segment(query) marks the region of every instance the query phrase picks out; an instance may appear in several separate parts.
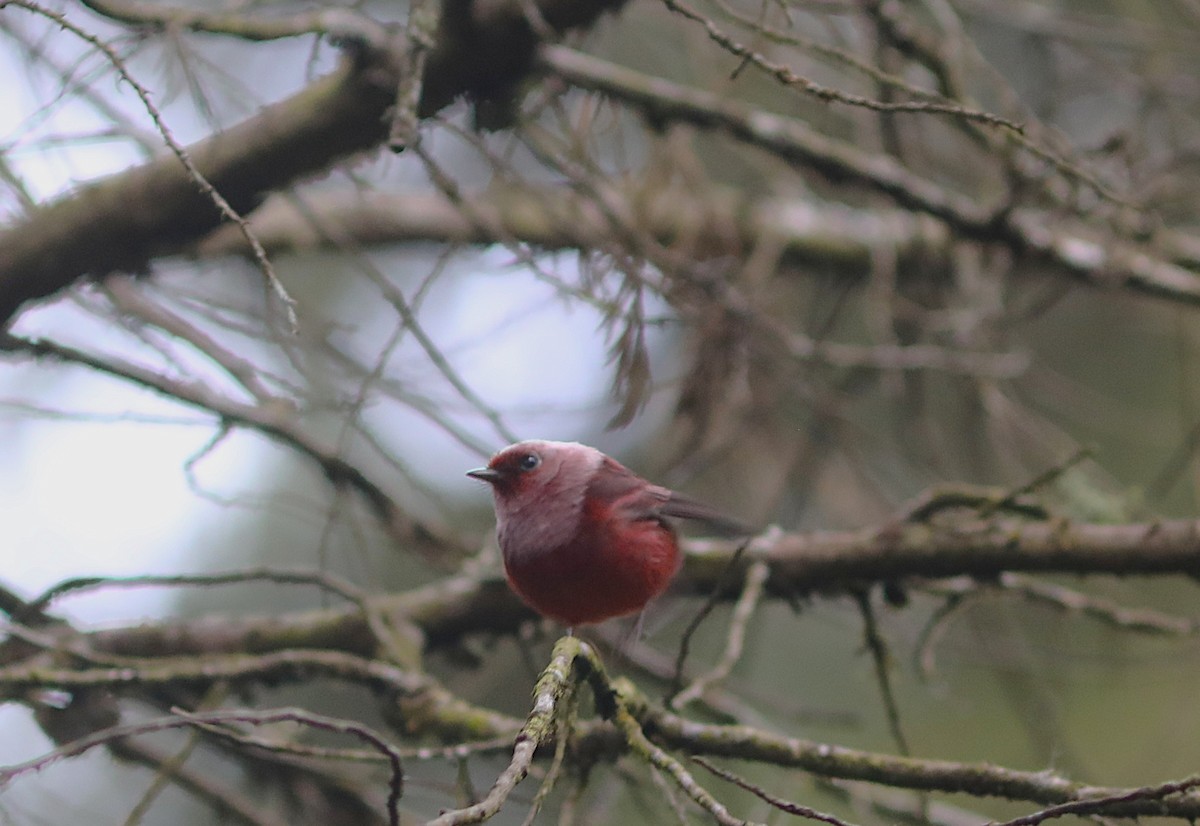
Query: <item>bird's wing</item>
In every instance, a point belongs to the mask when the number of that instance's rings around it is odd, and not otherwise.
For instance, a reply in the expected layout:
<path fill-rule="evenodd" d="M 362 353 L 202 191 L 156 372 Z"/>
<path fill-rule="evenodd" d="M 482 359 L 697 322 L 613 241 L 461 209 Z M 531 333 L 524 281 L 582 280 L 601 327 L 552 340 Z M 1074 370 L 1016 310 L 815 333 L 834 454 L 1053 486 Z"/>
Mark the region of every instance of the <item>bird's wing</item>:
<path fill-rule="evenodd" d="M 732 536 L 744 535 L 748 536 L 758 533 L 754 529 L 706 504 L 679 493 L 663 488 L 659 488 L 668 494 L 668 498 L 659 508 L 659 513 L 673 517 L 700 521 L 721 534 Z"/>
<path fill-rule="evenodd" d="M 600 503 L 607 507 L 620 510 L 630 517 L 636 519 L 657 517 L 659 508 L 667 501 L 670 491 L 651 485 L 615 460 L 605 456 L 600 467 L 589 482 L 584 501 Z"/>
<path fill-rule="evenodd" d="M 592 501 L 611 502 L 613 508 L 622 511 L 633 519 L 660 519 L 670 517 L 700 521 L 724 535 L 753 535 L 756 531 L 713 508 L 694 499 L 660 486 L 650 484 L 611 458 L 605 456 L 603 469 L 595 474 L 589 486 L 588 496 Z"/>

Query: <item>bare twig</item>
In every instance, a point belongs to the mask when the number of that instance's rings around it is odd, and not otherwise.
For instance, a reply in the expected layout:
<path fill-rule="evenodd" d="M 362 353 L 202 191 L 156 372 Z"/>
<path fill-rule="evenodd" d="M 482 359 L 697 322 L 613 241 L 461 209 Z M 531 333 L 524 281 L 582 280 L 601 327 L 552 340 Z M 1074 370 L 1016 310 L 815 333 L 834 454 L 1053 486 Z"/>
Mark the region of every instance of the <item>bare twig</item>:
<path fill-rule="evenodd" d="M 736 775 L 717 766 L 702 757 L 693 757 L 692 761 L 721 778 L 755 795 L 773 807 L 786 813 L 836 826 L 852 826 L 854 825 L 833 815 L 782 799 L 770 794 L 760 787 Z"/>
<path fill-rule="evenodd" d="M 395 152 L 401 152 L 419 139 L 419 108 L 428 55 L 435 44 L 434 38 L 438 28 L 441 12 L 440 4 L 431 0 L 413 0 L 409 5 L 406 29 L 407 43 L 404 65 L 401 70 L 387 146 Z"/>
<path fill-rule="evenodd" d="M 177 380 L 141 366 L 114 359 L 110 360 L 46 340 L 32 341 L 3 334 L 0 338 L 0 351 L 8 351 L 80 365 L 154 391 L 190 406 L 210 412 L 224 423 L 256 430 L 295 450 L 318 465 L 331 484 L 349 486 L 361 495 L 384 527 L 399 543 L 408 544 L 432 562 L 448 552 L 451 557 L 465 555 L 465 550 L 435 527 L 416 521 L 403 512 L 387 493 L 361 471 L 300 430 L 291 413 L 272 406 L 249 405 L 226 397 L 195 381 Z"/>
<path fill-rule="evenodd" d="M 689 623 L 680 640 L 676 657 L 674 674 L 668 697 L 672 697 L 682 690 L 684 668 L 690 649 L 691 640 L 705 618 L 713 611 L 720 600 L 723 592 L 732 582 L 733 573 L 750 543 L 749 539 L 739 544 L 729 558 L 724 569 L 716 581 L 705 602 Z"/>
<path fill-rule="evenodd" d="M 669 704 L 670 708 L 678 710 L 705 694 L 711 687 L 729 675 L 741 656 L 749 622 L 760 601 L 770 568 L 761 560 L 752 563 L 746 573 L 742 592 L 734 607 L 730 620 L 725 650 L 718 661 L 711 670 L 695 679 L 685 688 L 671 698 Z"/>
<path fill-rule="evenodd" d="M 900 754 L 909 755 L 910 749 L 901 724 L 899 708 L 893 689 L 890 675 L 892 664 L 887 644 L 879 630 L 869 591 L 864 589 L 856 592 L 855 597 L 863 623 L 864 645 L 871 656 L 890 734 Z"/>
<path fill-rule="evenodd" d="M 287 404 L 264 384 L 259 372 L 251 362 L 233 352 L 216 338 L 178 314 L 151 300 L 138 288 L 134 280 L 128 276 L 114 275 L 105 279 L 104 285 L 118 310 L 136 317 L 191 345 L 210 359 L 236 381 L 255 399 L 261 403 Z"/>
<path fill-rule="evenodd" d="M 1021 125 L 998 115 L 971 109 L 956 103 L 951 104 L 932 101 L 892 102 L 874 100 L 827 87 L 798 75 L 787 66 L 771 62 L 762 55 L 743 45 L 719 29 L 713 21 L 679 0 L 662 0 L 670 10 L 704 26 L 709 38 L 731 54 L 757 66 L 787 86 L 792 86 L 822 100 L 842 103 L 882 112 L 920 112 L 952 115 L 961 118 L 1004 128 L 1020 134 L 1024 131 Z"/>
<path fill-rule="evenodd" d="M 1200 775 L 1194 775 L 1181 780 L 1114 793 L 1105 792 L 1089 795 L 1089 799 L 1077 800 L 1050 807 L 1034 813 L 999 823 L 994 826 L 1034 826 L 1050 819 L 1071 815 L 1083 815 L 1103 813 L 1112 810 L 1116 805 L 1125 803 L 1160 800 L 1164 798 L 1182 794 L 1200 786 Z"/>
<path fill-rule="evenodd" d="M 981 508 L 979 514 L 981 518 L 986 518 L 998 511 L 1008 507 L 1024 496 L 1032 493 L 1052 483 L 1077 464 L 1093 456 L 1090 448 L 1085 447 L 1079 449 L 1063 461 L 1043 471 L 1024 483 L 1012 489 L 1004 497 Z"/>
<path fill-rule="evenodd" d="M 1200 633 L 1200 619 L 1175 616 L 1158 611 L 1124 606 L 1114 600 L 1085 593 L 1075 589 L 1016 573 L 1006 572 L 994 580 L 982 582 L 971 579 L 957 579 L 919 585 L 920 590 L 945 597 L 947 609 L 956 610 L 974 598 L 992 593 L 1009 594 L 1067 612 L 1080 614 L 1115 629 L 1140 633 L 1169 636 L 1191 636 Z"/>
<path fill-rule="evenodd" d="M 968 593 L 955 593 L 948 596 L 929 617 L 918 635 L 914 648 L 913 656 L 919 676 L 925 680 L 931 680 L 936 670 L 936 648 L 942 637 L 948 629 L 954 616 L 969 604 L 969 596 L 980 591 L 980 586 L 972 580 Z"/>
<path fill-rule="evenodd" d="M 316 34 L 356 38 L 377 48 L 384 48 L 388 40 L 386 28 L 367 16 L 349 8 L 337 7 L 280 16 L 256 16 L 241 9 L 216 11 L 143 2 L 139 0 L 84 0 L 83 4 L 97 13 L 114 20 L 140 26 L 155 26 L 163 28 L 220 34 L 252 41 L 266 41 Z"/>
<path fill-rule="evenodd" d="M 937 217 L 963 237 L 1004 243 L 1025 255 L 1035 255 L 1082 282 L 1105 288 L 1118 283 L 1133 290 L 1193 306 L 1200 304 L 1200 280 L 1192 270 L 1145 246 L 1138 238 L 1100 240 L 1085 227 L 1062 221 L 1052 221 L 1042 210 L 1007 207 L 997 210 L 979 206 L 978 201 L 951 191 L 889 159 L 831 139 L 796 120 L 769 113 L 713 93 L 647 75 L 558 46 L 545 47 L 539 58 L 544 69 L 584 88 L 595 89 L 647 112 L 653 119 L 694 123 L 701 127 L 726 131 L 736 138 L 837 181 L 853 180 L 889 196 L 902 206 Z"/>
<path fill-rule="evenodd" d="M 429 822 L 427 826 L 459 826 L 463 824 L 479 823 L 490 818 L 500 810 L 513 790 L 527 775 L 537 749 L 549 740 L 555 729 L 555 720 L 564 701 L 568 702 L 574 690 L 576 659 L 587 645 L 572 637 L 566 637 L 557 642 L 550 662 L 542 673 L 535 688 L 533 707 L 516 740 L 512 760 L 499 776 L 483 800 L 466 808 L 446 812 Z M 560 731 L 557 736 L 564 738 L 568 733 Z"/>
<path fill-rule="evenodd" d="M 362 724 L 315 714 L 302 709 L 286 709 L 260 710 L 241 709 L 191 713 L 175 708 L 173 716 L 106 729 L 67 744 L 34 759 L 0 768 L 0 788 L 25 774 L 40 771 L 58 762 L 84 753 L 98 746 L 106 746 L 129 737 L 180 728 L 200 727 L 212 732 L 217 724 L 242 723 L 261 725 L 282 722 L 292 722 L 328 731 L 349 734 L 364 740 L 385 757 L 391 765 L 392 771 L 388 801 L 389 821 L 394 826 L 398 824 L 398 803 L 403 790 L 403 772 L 400 753 L 377 733 Z M 226 729 L 219 732 L 226 737 L 236 739 L 242 735 Z"/>
<path fill-rule="evenodd" d="M 154 102 L 148 89 L 132 76 L 122 58 L 110 45 L 83 29 L 63 15 L 28 0 L 9 0 L 11 4 L 41 15 L 78 37 L 105 55 L 120 77 L 132 87 L 162 138 L 201 192 L 210 199 L 224 217 L 236 225 L 249 245 L 270 289 L 279 300 L 284 308 L 290 329 L 295 332 L 298 327 L 298 320 L 295 311 L 295 302 L 281 283 L 264 249 L 245 219 L 213 185 L 195 164 L 189 151 L 175 139 Z"/>
<path fill-rule="evenodd" d="M 403 794 L 404 773 L 401 753 L 385 737 L 364 724 L 318 714 L 299 708 L 264 710 L 235 710 L 193 713 L 177 708 L 171 711 L 187 722 L 205 726 L 205 730 L 236 740 L 242 738 L 240 732 L 222 727 L 242 723 L 257 725 L 285 722 L 293 723 L 328 732 L 349 735 L 363 741 L 386 760 L 390 769 L 389 792 L 387 799 L 388 818 L 391 826 L 399 826 L 399 802 Z"/>
<path fill-rule="evenodd" d="M 252 796 L 239 790 L 235 784 L 215 777 L 210 772 L 185 766 L 174 767 L 171 779 L 172 784 L 190 794 L 233 822 L 240 822 L 250 826 L 288 826 L 294 822 Z M 171 758 L 161 750 L 142 740 L 131 738 L 109 740 L 103 744 L 115 758 L 146 767 L 157 771 Z"/>
<path fill-rule="evenodd" d="M 261 567 L 220 573 L 182 575 L 144 575 L 125 577 L 83 577 L 66 580 L 53 586 L 31 601 L 27 611 L 42 612 L 53 602 L 68 594 L 108 588 L 215 586 L 256 582 L 311 585 L 340 596 L 357 606 L 381 651 L 389 652 L 391 661 L 402 664 L 412 659 L 400 651 L 396 633 L 377 603 L 370 599 L 368 593 L 349 581 L 325 571 Z M 22 616 L 15 616 L 15 620 L 22 621 Z"/>
<path fill-rule="evenodd" d="M 618 702 L 613 721 L 632 750 L 656 768 L 667 773 L 692 800 L 711 814 L 720 826 L 749 826 L 748 822 L 734 817 L 723 804 L 695 780 L 679 761 L 648 739 L 637 719 L 633 717 L 622 703 Z"/>

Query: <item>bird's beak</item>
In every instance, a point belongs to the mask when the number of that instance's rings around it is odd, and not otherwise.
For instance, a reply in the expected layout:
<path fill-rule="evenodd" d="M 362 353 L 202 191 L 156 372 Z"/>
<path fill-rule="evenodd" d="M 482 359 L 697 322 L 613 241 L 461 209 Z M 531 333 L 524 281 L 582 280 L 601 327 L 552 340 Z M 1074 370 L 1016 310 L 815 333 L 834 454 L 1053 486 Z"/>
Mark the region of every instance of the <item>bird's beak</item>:
<path fill-rule="evenodd" d="M 471 470 L 466 473 L 467 476 L 490 483 L 494 483 L 500 478 L 501 474 L 495 470 L 485 467 Z"/>

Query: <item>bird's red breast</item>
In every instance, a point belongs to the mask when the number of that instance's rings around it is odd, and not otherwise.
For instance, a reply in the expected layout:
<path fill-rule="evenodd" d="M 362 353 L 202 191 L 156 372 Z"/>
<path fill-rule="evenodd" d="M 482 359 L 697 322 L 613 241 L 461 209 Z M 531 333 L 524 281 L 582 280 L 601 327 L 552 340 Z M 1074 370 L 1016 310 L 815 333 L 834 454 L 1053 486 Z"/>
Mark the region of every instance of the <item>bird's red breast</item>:
<path fill-rule="evenodd" d="M 656 512 L 670 492 L 651 486 L 605 456 L 621 473 L 609 468 L 593 477 L 583 498 L 576 529 L 567 541 L 534 554 L 509 552 L 502 541 L 506 574 L 513 589 L 539 613 L 571 626 L 594 623 L 636 612 L 665 590 L 680 566 L 680 555 L 675 532 Z"/>

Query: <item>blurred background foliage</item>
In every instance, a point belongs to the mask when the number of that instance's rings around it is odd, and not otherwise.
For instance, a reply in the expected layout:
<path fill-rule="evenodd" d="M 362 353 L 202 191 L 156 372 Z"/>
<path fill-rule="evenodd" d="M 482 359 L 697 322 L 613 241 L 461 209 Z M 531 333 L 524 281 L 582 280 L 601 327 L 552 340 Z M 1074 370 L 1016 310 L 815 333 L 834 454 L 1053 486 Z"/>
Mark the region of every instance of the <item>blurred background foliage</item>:
<path fill-rule="evenodd" d="M 135 272 L 107 268 L 20 306 L 9 330 L 22 341 L 46 340 L 161 377 L 158 387 L 13 349 L 2 364 L 6 525 L 37 513 L 30 473 L 95 480 L 55 503 L 56 519 L 88 522 L 85 534 L 61 534 L 44 515 L 6 548 L 29 574 L 6 583 L 28 595 L 46 584 L 35 558 L 69 559 L 77 575 L 124 571 L 114 560 L 138 543 L 160 572 L 313 565 L 379 591 L 407 591 L 462 569 L 496 575 L 488 494 L 461 475 L 515 438 L 574 438 L 600 447 L 648 477 L 707 499 L 752 522 L 794 532 L 880 525 L 930 486 L 963 483 L 1013 490 L 1046 475 L 1032 495 L 1058 517 L 1101 524 L 1195 516 L 1200 433 L 1197 203 L 1200 9 L 1190 0 L 1154 3 L 948 0 L 638 2 L 568 12 L 548 1 L 533 23 L 508 13 L 547 47 L 529 55 L 529 72 L 474 83 L 474 94 L 422 114 L 419 145 L 393 155 L 378 140 L 273 190 L 247 215 L 295 309 L 294 325 L 234 226 L 166 235 L 156 250 L 130 250 Z M 0 46 L 8 87 L 0 150 L 0 199 L 9 233 L 0 238 L 0 291 L 14 233 L 35 233 L 49 203 L 70 204 L 87 185 L 164 152 L 164 141 L 112 61 L 147 89 L 179 143 L 202 141 L 360 59 L 367 20 L 412 33 L 403 3 L 345 3 L 353 31 L 292 1 L 184 6 L 109 1 L 0 4 Z M 1086 782 L 1134 787 L 1196 772 L 1200 651 L 1195 635 L 1142 634 L 1027 599 L 1016 587 L 977 592 L 926 637 L 945 595 L 915 582 L 902 606 L 872 595 L 904 735 L 913 755 L 1058 771 Z M 737 713 L 695 706 L 690 713 L 844 745 L 897 752 L 854 598 L 815 595 L 794 605 L 767 600 L 749 622 L 745 652 L 725 686 Z M 529 622 L 520 634 L 479 630 L 423 659 L 460 697 L 522 718 L 558 630 Z M 99 756 L 13 783 L 0 814 L 12 823 L 122 822 L 148 794 L 152 772 Z M 1022 814 L 1027 804 L 882 790 L 758 766 L 743 772 L 780 795 L 861 822 L 979 822 Z M 596 765 L 579 799 L 554 794 L 537 822 L 671 822 L 677 815 L 640 762 Z M 311 590 L 251 585 L 184 591 L 154 609 L 120 596 L 102 621 L 133 624 L 142 616 L 280 612 L 329 604 Z M 410 763 L 405 813 L 415 823 L 488 787 L 508 756 Z M 701 597 L 666 597 L 646 618 L 644 636 L 607 660 L 657 698 L 668 685 L 650 666 L 671 662 Z M 1062 578 L 1053 581 L 1119 605 L 1193 617 L 1196 587 L 1189 578 Z M 381 524 L 361 495 L 288 441 L 297 434 L 379 486 L 403 515 L 404 529 Z M 274 689 L 254 702 L 357 716 L 363 693 L 323 685 Z M 217 822 L 207 807 L 172 791 L 137 816 L 145 823 Z M 718 605 L 691 643 L 697 670 L 721 656 L 732 608 Z M 272 801 L 289 797 L 210 754 L 205 771 Z M 25 746 L 4 755 L 15 762 L 52 748 L 23 712 L 3 718 Z M 766 805 L 722 785 L 720 799 L 744 817 L 771 819 Z M 523 786 L 495 822 L 521 823 L 535 790 Z M 448 34 L 473 4 L 446 0 L 438 38 Z M 296 37 L 256 38 L 251 28 L 291 20 Z M 175 500 L 138 487 L 147 479 L 176 479 Z M 168 528 L 124 537 L 159 512 L 174 514 Z M 51 462 L 45 439 L 80 441 Z M 154 210 L 154 195 L 106 210 Z M 173 402 L 178 389 L 202 389 L 201 403 Z M 139 492 L 97 508 L 109 487 Z M 111 45 L 111 57 L 60 20 Z M 90 621 L 84 596 L 63 609 Z"/>

